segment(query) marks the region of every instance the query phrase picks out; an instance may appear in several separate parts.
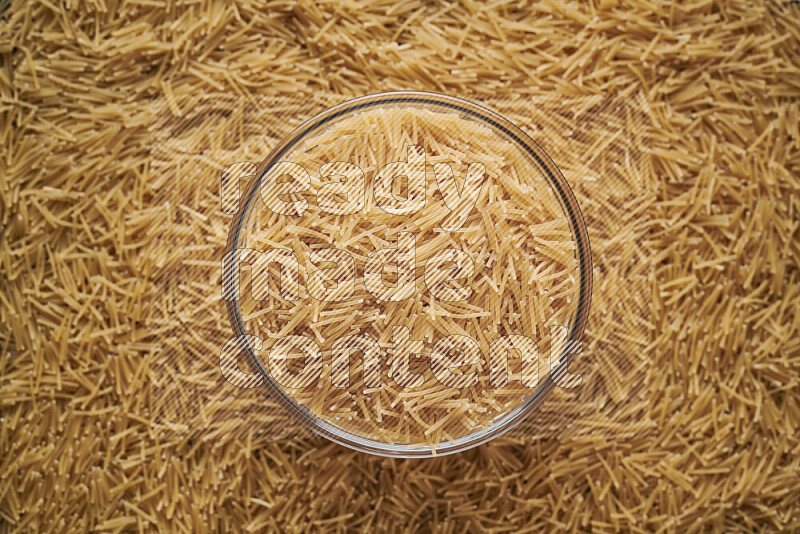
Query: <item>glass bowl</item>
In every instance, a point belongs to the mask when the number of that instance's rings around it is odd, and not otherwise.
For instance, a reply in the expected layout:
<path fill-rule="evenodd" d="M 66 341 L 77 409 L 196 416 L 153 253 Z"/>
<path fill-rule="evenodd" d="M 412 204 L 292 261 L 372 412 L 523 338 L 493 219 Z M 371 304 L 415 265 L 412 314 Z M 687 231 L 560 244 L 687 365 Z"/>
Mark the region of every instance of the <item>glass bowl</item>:
<path fill-rule="evenodd" d="M 279 289 L 266 291 L 271 277 L 265 269 L 261 301 L 233 298 L 225 302 L 234 336 L 242 336 L 246 362 L 262 377 L 267 392 L 298 421 L 318 435 L 358 451 L 390 457 L 427 457 L 464 451 L 498 437 L 530 416 L 556 386 L 551 377 L 567 367 L 586 326 L 591 301 L 592 271 L 588 234 L 577 201 L 557 166 L 535 141 L 507 119 L 475 103 L 442 94 L 405 91 L 365 96 L 339 104 L 311 118 L 278 143 L 260 165 L 244 191 L 229 232 L 226 253 L 233 266 L 244 259 L 243 250 L 273 248 L 298 259 L 296 295 L 283 287 L 293 285 L 292 270 L 281 271 Z M 528 389 L 518 388 L 499 398 L 512 400 L 494 403 L 486 372 L 490 359 L 448 367 L 456 377 L 465 365 L 473 371 L 477 385 L 454 394 L 451 404 L 435 404 L 441 388 L 425 389 L 414 399 L 416 390 L 391 384 L 393 394 L 366 387 L 337 396 L 364 408 L 321 407 L 327 400 L 316 402 L 317 392 L 339 392 L 328 384 L 286 384 L 292 357 L 288 356 L 283 381 L 246 336 L 257 336 L 268 345 L 280 334 L 305 336 L 319 347 L 314 365 L 320 366 L 319 380 L 332 379 L 334 366 L 329 345 L 334 341 L 319 333 L 345 324 L 347 335 L 364 333 L 378 339 L 382 350 L 394 334 L 380 321 L 406 313 L 412 332 L 431 332 L 446 323 L 449 335 L 470 332 L 474 343 L 483 349 L 491 336 L 511 333 L 511 324 L 535 323 L 533 310 L 552 305 L 566 327 L 567 339 L 550 361 L 552 371 Z M 367 271 L 370 243 L 375 250 L 391 250 L 392 235 L 415 230 L 415 254 L 434 242 L 477 243 L 476 251 L 462 250 L 473 261 L 472 276 L 461 286 L 452 280 L 438 284 L 435 303 L 427 265 L 414 256 L 412 286 L 397 262 L 388 273 L 384 264 L 377 276 L 392 292 L 376 297 L 359 273 Z M 338 244 L 354 259 L 352 302 L 340 304 L 325 300 L 326 290 L 345 287 L 337 282 L 316 286 L 317 296 L 312 295 L 310 257 Z M 460 287 L 473 297 L 483 287 L 484 300 L 472 305 L 467 297 L 455 304 L 444 298 Z M 458 403 L 458 416 L 436 428 L 437 441 L 425 442 L 437 420 L 454 411 Z M 239 270 L 223 269 L 223 284 L 238 290 Z M 473 189 L 466 191 L 472 163 L 483 165 L 483 177 L 472 181 Z M 381 352 L 382 386 L 393 369 Z M 336 178 L 340 191 L 320 196 L 325 184 Z M 384 415 L 406 430 L 383 429 Z M 561 290 L 548 294 L 545 280 L 557 280 Z M 456 256 L 447 256 L 440 265 L 457 269 Z M 424 358 L 415 360 L 420 377 L 427 372 Z M 530 327 L 530 337 L 543 333 L 541 321 Z M 520 372 L 506 367 L 506 377 L 522 380 Z M 362 361 L 360 386 L 365 386 L 367 366 Z M 541 230 L 560 237 L 549 240 L 538 237 Z M 328 308 L 333 320 L 320 319 Z M 394 400 L 390 409 L 378 399 Z M 418 412 L 415 404 L 433 403 Z M 521 288 L 535 288 L 516 298 Z M 462 199 L 474 193 L 475 204 Z M 375 154 L 392 155 L 377 162 Z M 504 268 L 496 258 L 509 260 Z"/>

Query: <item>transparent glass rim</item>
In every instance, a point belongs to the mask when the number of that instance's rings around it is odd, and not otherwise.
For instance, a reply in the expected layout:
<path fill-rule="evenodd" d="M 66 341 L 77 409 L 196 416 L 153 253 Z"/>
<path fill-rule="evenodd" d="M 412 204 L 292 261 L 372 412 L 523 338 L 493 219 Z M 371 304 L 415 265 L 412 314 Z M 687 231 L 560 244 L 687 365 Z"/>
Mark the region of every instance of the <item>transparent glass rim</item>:
<path fill-rule="evenodd" d="M 427 445 L 414 446 L 388 443 L 361 437 L 318 418 L 293 401 L 271 377 L 260 361 L 248 340 L 237 299 L 226 301 L 226 308 L 234 335 L 244 341 L 242 355 L 254 371 L 260 374 L 268 394 L 287 412 L 312 432 L 329 440 L 357 451 L 387 457 L 420 458 L 446 455 L 464 451 L 490 441 L 518 425 L 536 410 L 555 387 L 551 374 L 561 369 L 566 369 L 574 356 L 573 348 L 582 339 L 588 319 L 592 290 L 592 260 L 588 234 L 580 208 L 572 190 L 558 167 L 537 142 L 513 123 L 496 113 L 475 103 L 457 97 L 431 92 L 409 91 L 395 91 L 362 96 L 331 107 L 306 121 L 279 142 L 261 163 L 242 194 L 239 209 L 233 219 L 227 238 L 225 254 L 233 254 L 239 248 L 252 203 L 257 197 L 263 177 L 290 150 L 308 134 L 338 118 L 357 111 L 386 104 L 403 104 L 430 105 L 449 111 L 461 112 L 490 126 L 501 133 L 534 159 L 548 183 L 555 192 L 562 209 L 567 216 L 576 242 L 579 278 L 578 301 L 575 312 L 571 318 L 564 352 L 559 358 L 557 367 L 527 401 L 514 409 L 498 417 L 490 427 L 476 431 L 452 441 L 444 441 L 437 445 L 435 452 Z"/>

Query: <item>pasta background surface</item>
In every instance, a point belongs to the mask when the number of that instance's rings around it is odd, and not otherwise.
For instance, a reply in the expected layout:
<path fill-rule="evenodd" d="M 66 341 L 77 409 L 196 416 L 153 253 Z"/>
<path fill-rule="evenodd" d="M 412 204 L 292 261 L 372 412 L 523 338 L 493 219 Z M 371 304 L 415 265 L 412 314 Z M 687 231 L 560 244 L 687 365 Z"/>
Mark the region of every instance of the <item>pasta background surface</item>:
<path fill-rule="evenodd" d="M 205 530 L 358 531 L 606 531 L 717 532 L 792 529 L 799 525 L 800 283 L 798 232 L 800 185 L 800 14 L 794 1 L 619 2 L 608 0 L 580 3 L 546 0 L 530 6 L 502 0 L 488 4 L 439 2 L 276 2 L 16 1 L 0 3 L 0 374 L 0 531 L 201 531 Z M 252 435 L 163 439 L 152 423 L 157 376 L 151 356 L 153 329 L 146 300 L 151 293 L 151 232 L 163 208 L 151 204 L 155 188 L 168 179 L 193 177 L 151 172 L 151 99 L 165 98 L 176 115 L 193 112 L 176 106 L 183 97 L 199 94 L 273 100 L 271 114 L 291 122 L 292 113 L 279 108 L 282 96 L 319 99 L 322 93 L 345 97 L 398 89 L 432 90 L 448 94 L 517 98 L 606 95 L 646 98 L 650 130 L 648 186 L 654 191 L 649 230 L 641 239 L 652 247 L 655 275 L 650 284 L 652 342 L 641 352 L 651 369 L 649 412 L 656 426 L 650 433 L 616 441 L 588 434 L 566 439 L 502 440 L 459 455 L 424 461 L 379 459 L 313 439 L 276 440 Z M 247 154 L 264 155 L 278 139 L 264 137 Z M 219 198 L 194 190 L 186 196 L 217 203 Z"/>

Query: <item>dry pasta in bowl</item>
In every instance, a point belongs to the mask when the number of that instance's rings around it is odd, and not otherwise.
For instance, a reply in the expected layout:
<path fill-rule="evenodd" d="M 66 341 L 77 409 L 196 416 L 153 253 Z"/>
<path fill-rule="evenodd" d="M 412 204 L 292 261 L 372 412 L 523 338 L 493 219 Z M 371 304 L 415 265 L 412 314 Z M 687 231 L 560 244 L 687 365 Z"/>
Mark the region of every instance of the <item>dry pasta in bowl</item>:
<path fill-rule="evenodd" d="M 263 375 L 269 391 L 294 415 L 321 435 L 366 452 L 400 456 L 419 456 L 463 450 L 497 436 L 529 415 L 553 386 L 552 371 L 567 369 L 570 345 L 583 334 L 591 292 L 591 263 L 588 239 L 579 208 L 558 168 L 535 142 L 502 117 L 469 102 L 437 94 L 404 92 L 375 95 L 340 104 L 309 120 L 282 141 L 263 162 L 245 189 L 229 234 L 222 284 L 232 325 L 253 370 Z"/>

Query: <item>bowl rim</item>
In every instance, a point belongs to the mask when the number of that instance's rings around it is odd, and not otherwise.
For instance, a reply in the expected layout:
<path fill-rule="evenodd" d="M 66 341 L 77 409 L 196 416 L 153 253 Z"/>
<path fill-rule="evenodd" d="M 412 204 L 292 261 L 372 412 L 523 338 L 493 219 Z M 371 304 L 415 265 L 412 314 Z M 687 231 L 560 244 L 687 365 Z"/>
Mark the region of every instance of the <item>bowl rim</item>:
<path fill-rule="evenodd" d="M 592 262 L 589 238 L 582 213 L 573 192 L 557 165 L 534 139 L 517 126 L 497 113 L 477 104 L 461 98 L 433 92 L 415 91 L 393 91 L 364 95 L 333 106 L 308 119 L 281 140 L 269 153 L 257 168 L 240 198 L 240 205 L 231 223 L 225 249 L 225 257 L 236 254 L 242 231 L 249 214 L 249 207 L 256 197 L 263 177 L 288 151 L 308 134 L 337 118 L 362 109 L 389 104 L 431 105 L 466 114 L 500 131 L 535 160 L 548 183 L 555 191 L 561 207 L 568 216 L 577 246 L 577 256 L 580 279 L 576 311 L 570 322 L 567 342 L 555 368 L 528 401 L 498 417 L 490 427 L 478 430 L 452 441 L 444 441 L 437 445 L 435 453 L 429 445 L 414 446 L 388 443 L 361 437 L 318 418 L 294 402 L 272 378 L 257 357 L 247 338 L 237 299 L 224 301 L 234 336 L 242 340 L 242 354 L 253 370 L 261 375 L 265 389 L 281 407 L 312 432 L 353 450 L 386 457 L 409 458 L 421 458 L 439 456 L 465 451 L 498 437 L 519 424 L 535 411 L 555 387 L 552 375 L 566 371 L 576 352 L 572 350 L 582 339 L 588 319 L 592 292 Z M 223 273 L 223 288 L 226 276 L 233 277 L 233 270 Z"/>

